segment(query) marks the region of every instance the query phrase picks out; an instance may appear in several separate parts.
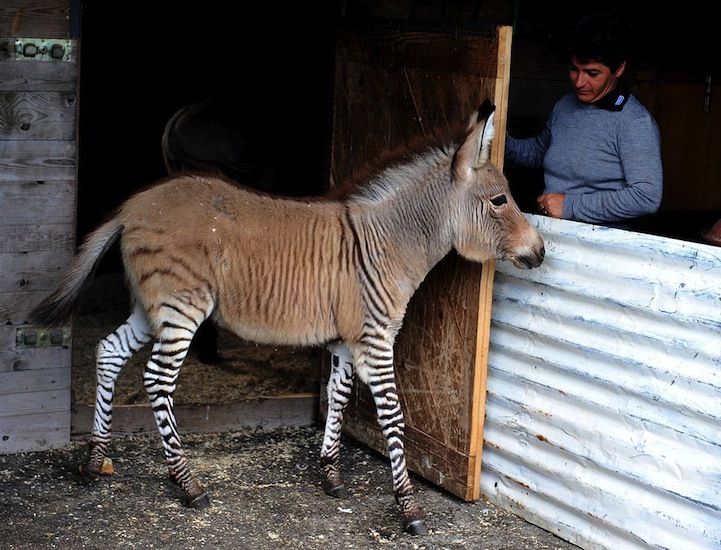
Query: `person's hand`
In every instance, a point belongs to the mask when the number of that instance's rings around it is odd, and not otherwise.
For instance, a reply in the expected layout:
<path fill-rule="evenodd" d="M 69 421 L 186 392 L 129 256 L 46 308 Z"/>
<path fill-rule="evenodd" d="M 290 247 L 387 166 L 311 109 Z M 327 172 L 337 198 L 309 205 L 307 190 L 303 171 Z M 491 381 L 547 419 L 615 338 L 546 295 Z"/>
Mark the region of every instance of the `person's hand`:
<path fill-rule="evenodd" d="M 538 202 L 540 212 L 545 215 L 559 219 L 563 217 L 563 207 L 565 195 L 560 193 L 541 194 L 537 199 L 537 204 Z"/>

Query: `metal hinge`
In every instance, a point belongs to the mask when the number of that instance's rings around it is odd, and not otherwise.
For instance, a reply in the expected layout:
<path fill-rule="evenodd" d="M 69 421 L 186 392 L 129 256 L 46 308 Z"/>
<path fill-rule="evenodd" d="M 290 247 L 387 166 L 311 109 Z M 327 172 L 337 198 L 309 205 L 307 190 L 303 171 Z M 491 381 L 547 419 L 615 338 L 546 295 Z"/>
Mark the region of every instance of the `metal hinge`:
<path fill-rule="evenodd" d="M 62 347 L 69 347 L 71 343 L 71 327 L 65 327 L 52 328 L 42 327 L 24 326 L 16 329 L 16 348 Z"/>
<path fill-rule="evenodd" d="M 59 39 L 33 38 L 15 38 L 15 60 L 63 61 L 68 62 L 72 61 L 76 47 L 75 40 Z"/>

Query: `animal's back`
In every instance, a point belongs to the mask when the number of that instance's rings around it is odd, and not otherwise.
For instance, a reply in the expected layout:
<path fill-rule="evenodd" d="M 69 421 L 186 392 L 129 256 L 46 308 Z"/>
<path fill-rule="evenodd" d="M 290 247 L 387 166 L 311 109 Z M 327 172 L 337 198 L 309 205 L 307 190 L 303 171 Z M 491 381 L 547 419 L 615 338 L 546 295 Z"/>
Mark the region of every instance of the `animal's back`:
<path fill-rule="evenodd" d="M 212 178 L 189 176 L 170 180 L 138 194 L 127 201 L 121 211 L 123 255 L 130 281 L 154 324 L 158 325 L 163 302 L 185 300 L 193 307 L 204 308 L 209 300 L 216 307 L 214 317 L 244 338 L 265 343 L 300 344 L 318 344 L 335 338 L 360 310 L 351 261 L 350 241 L 342 204 L 330 201 L 303 201 L 271 197 Z"/>

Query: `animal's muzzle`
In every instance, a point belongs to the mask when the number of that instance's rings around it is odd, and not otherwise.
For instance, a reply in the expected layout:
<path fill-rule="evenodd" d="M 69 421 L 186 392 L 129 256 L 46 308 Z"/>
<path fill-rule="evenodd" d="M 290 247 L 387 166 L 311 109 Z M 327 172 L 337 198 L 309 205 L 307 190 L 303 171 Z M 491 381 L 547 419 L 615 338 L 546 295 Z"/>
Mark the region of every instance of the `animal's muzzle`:
<path fill-rule="evenodd" d="M 517 268 L 528 269 L 539 267 L 543 261 L 545 256 L 545 247 L 541 244 L 539 247 L 535 247 L 527 253 L 517 255 L 510 260 L 516 265 Z"/>

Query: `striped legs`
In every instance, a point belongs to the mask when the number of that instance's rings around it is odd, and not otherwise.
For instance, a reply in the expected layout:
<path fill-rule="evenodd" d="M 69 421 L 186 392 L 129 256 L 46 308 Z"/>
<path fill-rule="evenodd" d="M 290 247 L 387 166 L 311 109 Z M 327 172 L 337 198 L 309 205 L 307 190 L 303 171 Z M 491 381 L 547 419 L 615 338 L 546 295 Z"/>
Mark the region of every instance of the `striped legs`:
<path fill-rule="evenodd" d="M 339 497 L 343 495 L 345 487 L 338 463 L 340 451 L 340 439 L 342 427 L 343 412 L 351 396 L 353 381 L 353 368 L 352 355 L 346 346 L 341 344 L 334 344 L 327 347 L 331 353 L 332 367 L 327 389 L 328 395 L 328 409 L 323 442 L 321 450 L 321 463 L 325 477 L 323 484 L 324 491 L 331 496 Z"/>
<path fill-rule="evenodd" d="M 96 400 L 92 433 L 89 443 L 90 452 L 88 461 L 79 468 L 83 475 L 91 479 L 96 479 L 100 474 L 104 459 L 106 457 L 111 436 L 112 412 L 112 404 L 115 382 L 122 368 L 131 356 L 152 338 L 145 312 L 137 302 L 133 311 L 127 321 L 112 333 L 100 341 L 96 349 L 96 363 L 97 379 Z"/>
<path fill-rule="evenodd" d="M 367 382 L 375 403 L 378 423 L 386 439 L 390 459 L 395 497 L 403 515 L 405 531 L 411 534 L 420 535 L 428 533 L 421 511 L 414 499 L 414 489 L 408 474 L 403 439 L 405 426 L 403 413 L 401 409 L 397 390 L 393 365 L 393 343 L 374 339 L 368 348 L 364 363 L 364 368 L 359 369 L 359 376 Z"/>
<path fill-rule="evenodd" d="M 209 498 L 203 487 L 191 472 L 184 454 L 174 412 L 174 393 L 181 365 L 187 354 L 191 340 L 200 323 L 207 317 L 207 313 L 195 306 L 187 307 L 188 303 L 175 305 L 164 303 L 161 307 L 165 320 L 162 325 L 145 368 L 143 378 L 161 437 L 165 457 L 171 480 L 181 488 L 185 494 L 185 505 L 194 508 L 207 508 L 210 504 Z"/>

